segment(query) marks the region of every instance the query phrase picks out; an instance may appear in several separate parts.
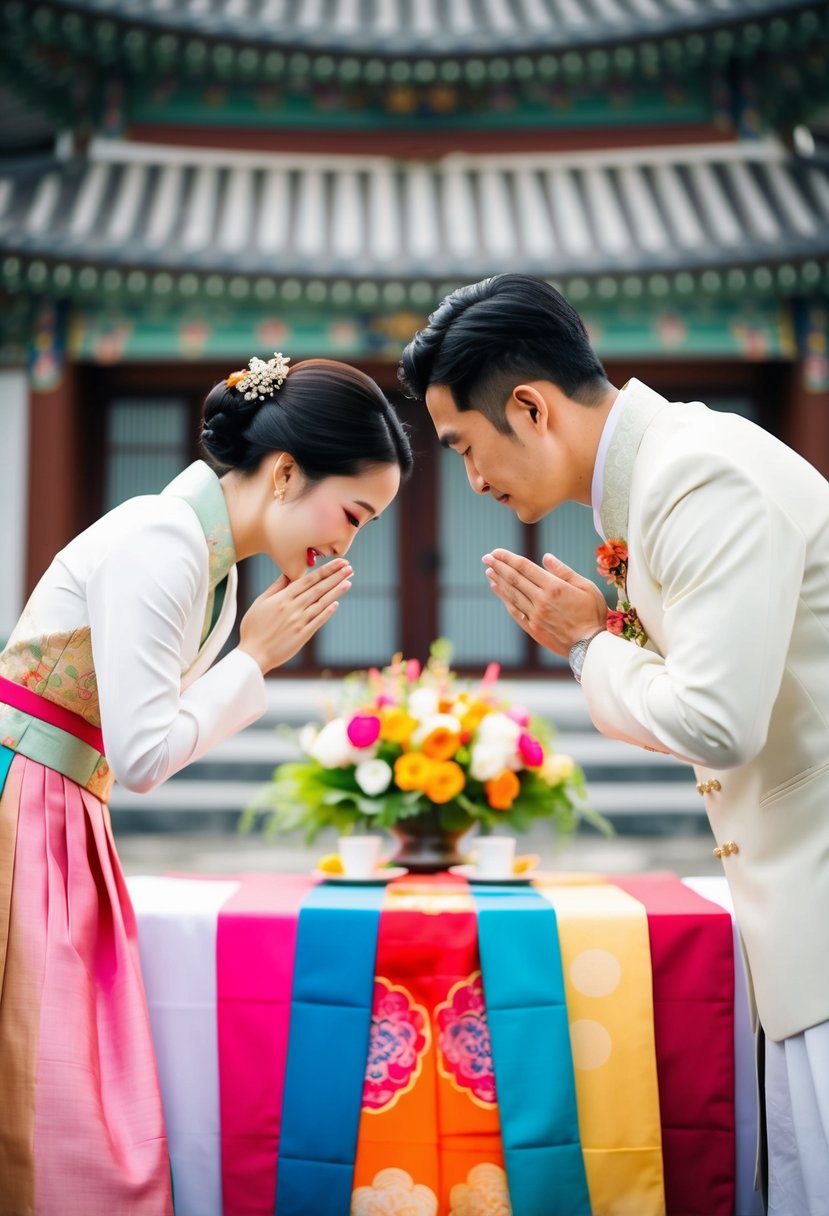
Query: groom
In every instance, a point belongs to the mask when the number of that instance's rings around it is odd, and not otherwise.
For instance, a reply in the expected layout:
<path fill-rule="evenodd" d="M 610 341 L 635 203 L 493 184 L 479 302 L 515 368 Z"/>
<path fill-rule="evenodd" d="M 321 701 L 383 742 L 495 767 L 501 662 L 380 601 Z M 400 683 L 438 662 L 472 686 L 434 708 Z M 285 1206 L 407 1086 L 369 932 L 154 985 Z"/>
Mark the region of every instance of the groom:
<path fill-rule="evenodd" d="M 484 556 L 486 577 L 509 614 L 532 639 L 569 661 L 599 731 L 643 748 L 666 752 L 693 764 L 733 899 L 747 953 L 760 1024 L 765 1032 L 770 1212 L 783 1216 L 829 1213 L 829 485 L 809 464 L 769 434 L 737 416 L 713 412 L 700 403 L 670 403 L 635 378 L 619 389 L 609 383 L 578 315 L 552 286 L 526 275 L 504 274 L 457 290 L 447 297 L 402 354 L 401 379 L 412 395 L 424 399 L 441 444 L 459 454 L 474 492 L 491 496 L 530 524 L 569 499 L 593 507 L 601 568 L 619 592 L 619 608 L 609 613 L 599 589 L 548 554 L 541 566 L 503 549 Z"/>

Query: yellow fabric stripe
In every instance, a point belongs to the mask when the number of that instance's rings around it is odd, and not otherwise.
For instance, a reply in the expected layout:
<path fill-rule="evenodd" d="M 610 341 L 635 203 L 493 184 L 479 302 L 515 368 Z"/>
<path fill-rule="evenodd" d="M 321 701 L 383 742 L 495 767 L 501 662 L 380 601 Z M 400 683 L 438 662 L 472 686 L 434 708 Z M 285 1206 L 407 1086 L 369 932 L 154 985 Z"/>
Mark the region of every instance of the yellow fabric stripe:
<path fill-rule="evenodd" d="M 652 976 L 647 915 L 641 903 L 611 884 L 598 881 L 557 885 L 553 877 L 536 879 L 535 887 L 554 906 L 557 915 L 577 1093 L 579 1124 L 592 1210 L 601 1216 L 664 1216 L 665 1206 L 660 1117 L 653 1022 Z"/>

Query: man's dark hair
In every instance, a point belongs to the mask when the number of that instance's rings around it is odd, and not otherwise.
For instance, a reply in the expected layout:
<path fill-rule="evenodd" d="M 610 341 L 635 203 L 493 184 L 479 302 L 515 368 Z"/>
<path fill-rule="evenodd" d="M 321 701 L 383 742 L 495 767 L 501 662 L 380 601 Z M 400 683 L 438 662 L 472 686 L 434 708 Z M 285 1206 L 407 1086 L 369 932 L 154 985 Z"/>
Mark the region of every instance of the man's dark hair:
<path fill-rule="evenodd" d="M 560 293 L 544 280 L 521 274 L 505 273 L 459 288 L 446 297 L 430 317 L 428 326 L 416 334 L 403 352 L 398 374 L 405 391 L 422 401 L 431 384 L 449 387 L 458 410 L 475 409 L 484 414 L 501 433 L 510 433 L 504 410 L 514 386 L 523 381 L 550 380 L 569 398 L 587 406 L 597 404 L 608 388 L 605 370 L 593 350 L 581 318 Z"/>

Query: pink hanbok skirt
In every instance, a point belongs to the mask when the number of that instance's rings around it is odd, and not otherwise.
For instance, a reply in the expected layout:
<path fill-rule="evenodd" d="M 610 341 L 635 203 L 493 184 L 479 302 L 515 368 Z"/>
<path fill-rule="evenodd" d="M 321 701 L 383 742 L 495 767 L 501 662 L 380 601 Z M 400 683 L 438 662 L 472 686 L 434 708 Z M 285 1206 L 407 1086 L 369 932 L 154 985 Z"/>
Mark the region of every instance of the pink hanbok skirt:
<path fill-rule="evenodd" d="M 113 841 L 107 807 L 97 797 L 59 773 L 19 754 L 14 756 L 3 784 L 9 753 L 0 748 L 0 909 L 0 1216 L 170 1216 L 173 1210 L 169 1163 L 158 1081 L 139 959 L 135 919 Z"/>

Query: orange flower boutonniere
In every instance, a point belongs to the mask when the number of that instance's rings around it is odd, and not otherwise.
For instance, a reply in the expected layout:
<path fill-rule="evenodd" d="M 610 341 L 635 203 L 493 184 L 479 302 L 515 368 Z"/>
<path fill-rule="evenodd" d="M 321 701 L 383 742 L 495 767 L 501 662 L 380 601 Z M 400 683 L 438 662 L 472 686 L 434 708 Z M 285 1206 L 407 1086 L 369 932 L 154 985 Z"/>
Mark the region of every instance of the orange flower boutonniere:
<path fill-rule="evenodd" d="M 648 639 L 637 613 L 627 599 L 626 590 L 626 579 L 628 560 L 628 546 L 625 538 L 609 538 L 606 542 L 596 548 L 597 572 L 606 578 L 608 582 L 618 590 L 618 601 L 616 610 L 609 610 L 607 616 L 607 630 L 611 633 L 635 642 L 638 646 L 644 646 Z"/>

